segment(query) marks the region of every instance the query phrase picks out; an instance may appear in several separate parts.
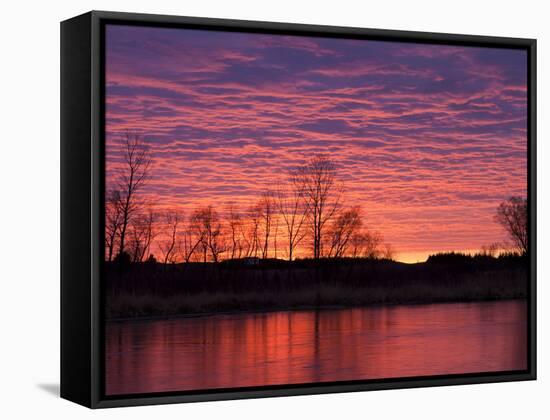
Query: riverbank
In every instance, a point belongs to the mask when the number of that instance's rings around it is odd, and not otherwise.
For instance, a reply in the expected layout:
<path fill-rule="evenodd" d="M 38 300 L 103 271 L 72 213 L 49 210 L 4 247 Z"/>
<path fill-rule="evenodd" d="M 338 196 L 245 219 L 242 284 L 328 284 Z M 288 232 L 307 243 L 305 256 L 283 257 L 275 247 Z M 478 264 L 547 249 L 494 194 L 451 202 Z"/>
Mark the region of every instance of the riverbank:
<path fill-rule="evenodd" d="M 122 270 L 110 264 L 106 268 L 106 286 L 105 315 L 107 319 L 159 317 L 199 314 L 311 309 L 333 307 L 344 307 L 425 303 L 462 302 L 527 298 L 527 271 L 523 260 L 516 258 L 456 259 L 434 260 L 412 265 L 393 261 L 351 260 L 313 262 L 306 260 L 289 264 L 275 259 L 253 267 L 235 263 L 177 265 L 168 267 L 158 264 L 135 264 Z"/>
<path fill-rule="evenodd" d="M 495 298 L 478 300 L 458 301 L 454 300 L 434 302 L 427 302 L 423 301 L 400 303 L 373 303 L 365 305 L 327 305 L 319 306 L 286 307 L 272 308 L 250 309 L 235 311 L 234 310 L 209 312 L 193 312 L 146 315 L 112 318 L 105 319 L 109 324 L 116 323 L 154 321 L 201 318 L 220 317 L 238 315 L 242 316 L 251 315 L 257 315 L 275 313 L 291 313 L 309 311 L 332 311 L 358 309 L 370 309 L 400 307 L 410 307 L 423 306 L 437 304 L 477 304 L 488 303 L 511 302 L 526 302 L 526 297 L 515 297 L 511 298 Z"/>

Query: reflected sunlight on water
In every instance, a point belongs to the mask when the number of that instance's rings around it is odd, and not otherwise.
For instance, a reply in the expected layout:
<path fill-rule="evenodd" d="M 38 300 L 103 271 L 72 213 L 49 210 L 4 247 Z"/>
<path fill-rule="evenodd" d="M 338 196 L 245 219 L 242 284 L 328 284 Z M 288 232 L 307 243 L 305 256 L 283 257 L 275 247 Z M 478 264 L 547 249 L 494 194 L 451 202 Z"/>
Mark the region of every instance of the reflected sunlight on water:
<path fill-rule="evenodd" d="M 143 321 L 108 322 L 106 329 L 106 395 L 318 382 L 513 370 L 527 369 L 527 307 L 524 301 L 492 302 L 376 307 L 313 311 L 297 311 L 223 315 Z"/>

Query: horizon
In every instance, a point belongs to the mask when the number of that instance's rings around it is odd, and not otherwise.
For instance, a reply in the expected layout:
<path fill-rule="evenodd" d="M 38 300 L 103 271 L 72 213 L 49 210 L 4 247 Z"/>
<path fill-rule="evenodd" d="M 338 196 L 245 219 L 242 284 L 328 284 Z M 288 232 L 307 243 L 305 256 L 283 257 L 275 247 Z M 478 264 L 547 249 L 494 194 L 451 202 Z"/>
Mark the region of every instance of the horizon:
<path fill-rule="evenodd" d="M 395 249 L 395 260 L 410 263 L 425 261 L 430 254 L 448 251 L 471 253 L 506 238 L 503 230 L 493 219 L 498 204 L 511 196 L 527 196 L 527 97 L 526 52 L 520 50 L 453 46 L 180 29 L 106 25 L 106 191 L 112 188 L 122 165 L 121 135 L 129 129 L 142 135 L 152 154 L 151 178 L 140 198 L 155 204 L 156 211 L 177 210 L 187 217 L 196 209 L 212 204 L 222 216 L 231 202 L 244 212 L 266 191 L 315 154 L 328 154 L 335 164 L 338 177 L 346 187 L 345 207 L 360 205 L 367 229 L 380 232 Z M 296 256 L 310 251 L 304 243 Z"/>

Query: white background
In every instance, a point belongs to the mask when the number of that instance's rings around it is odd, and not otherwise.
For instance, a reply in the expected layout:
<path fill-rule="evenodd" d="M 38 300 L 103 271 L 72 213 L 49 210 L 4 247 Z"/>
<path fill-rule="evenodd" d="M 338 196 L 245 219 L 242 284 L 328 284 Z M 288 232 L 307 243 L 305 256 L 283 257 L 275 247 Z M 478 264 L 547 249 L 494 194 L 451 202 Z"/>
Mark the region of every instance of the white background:
<path fill-rule="evenodd" d="M 148 0 L 117 1 L 27 2 L 13 0 L 2 5 L 0 72 L 2 118 L 0 126 L 0 221 L 0 282 L 0 417 L 8 419 L 46 417 L 59 419 L 114 418 L 121 419 L 180 418 L 219 419 L 246 418 L 281 419 L 395 417 L 434 419 L 497 418 L 501 419 L 548 418 L 550 393 L 548 341 L 548 276 L 549 272 L 548 247 L 550 202 L 545 184 L 550 180 L 548 141 L 549 128 L 550 24 L 544 0 L 488 1 L 477 0 L 329 1 L 270 0 L 180 1 Z M 538 169 L 539 345 L 539 381 L 512 383 L 298 397 L 101 410 L 91 411 L 58 398 L 59 376 L 59 35 L 59 22 L 91 9 L 319 24 L 534 38 L 538 39 Z"/>

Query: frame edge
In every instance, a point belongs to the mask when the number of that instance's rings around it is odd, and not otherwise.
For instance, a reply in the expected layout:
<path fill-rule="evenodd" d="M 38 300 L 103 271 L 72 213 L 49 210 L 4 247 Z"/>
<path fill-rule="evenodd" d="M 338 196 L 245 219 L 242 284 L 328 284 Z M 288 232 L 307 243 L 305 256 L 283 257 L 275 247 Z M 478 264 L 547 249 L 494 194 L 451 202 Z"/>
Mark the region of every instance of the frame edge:
<path fill-rule="evenodd" d="M 92 73 L 90 81 L 91 95 L 89 103 L 94 104 L 89 114 L 91 130 L 90 137 L 92 146 L 90 160 L 93 166 L 90 195 L 93 199 L 90 219 L 93 236 L 88 243 L 95 249 L 97 245 L 99 215 L 95 214 L 99 196 L 99 149 L 101 130 L 100 92 L 99 34 L 102 21 L 118 20 L 176 25 L 181 24 L 225 28 L 303 33 L 317 32 L 329 36 L 337 34 L 348 37 L 380 37 L 385 39 L 414 38 L 413 42 L 477 44 L 493 47 L 522 48 L 529 52 L 529 119 L 529 173 L 530 215 L 532 222 L 536 221 L 536 39 L 481 36 L 347 27 L 208 18 L 98 11 L 92 11 L 83 16 L 91 17 L 90 66 Z M 448 378 L 402 379 L 398 381 L 334 385 L 318 385 L 259 390 L 241 390 L 180 395 L 139 397 L 103 399 L 101 395 L 100 348 L 97 340 L 99 328 L 99 262 L 95 257 L 92 264 L 91 313 L 88 325 L 92 326 L 90 347 L 91 351 L 90 359 L 92 367 L 90 399 L 86 406 L 93 408 L 214 401 L 237 399 L 274 397 L 394 389 L 440 386 L 467 385 L 501 382 L 536 380 L 536 223 L 530 223 L 531 262 L 530 351 L 531 362 L 528 372 Z"/>
<path fill-rule="evenodd" d="M 90 244 L 93 236 L 90 227 L 90 210 L 93 205 L 90 194 L 90 132 L 91 128 L 90 111 L 93 107 L 90 98 L 91 61 L 93 57 L 90 50 L 91 12 L 61 22 L 61 58 L 60 65 L 61 107 L 60 112 L 61 220 L 61 271 L 61 332 L 60 397 L 91 408 L 91 378 L 93 369 L 90 350 L 91 340 L 91 317 L 92 301 L 90 291 Z"/>

